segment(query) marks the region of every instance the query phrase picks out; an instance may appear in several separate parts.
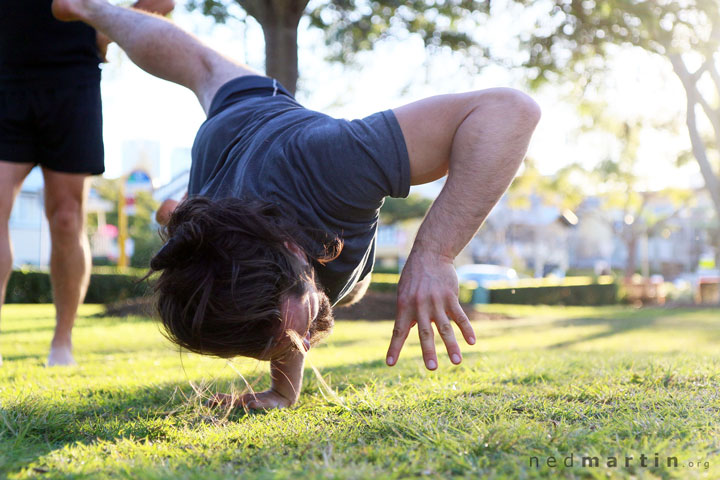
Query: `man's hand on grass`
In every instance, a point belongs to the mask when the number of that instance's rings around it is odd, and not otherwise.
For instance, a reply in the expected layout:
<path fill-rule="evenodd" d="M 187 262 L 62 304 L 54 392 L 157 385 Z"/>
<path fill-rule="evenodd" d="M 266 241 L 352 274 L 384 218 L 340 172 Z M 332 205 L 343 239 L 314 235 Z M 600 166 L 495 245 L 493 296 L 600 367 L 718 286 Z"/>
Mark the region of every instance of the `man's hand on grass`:
<path fill-rule="evenodd" d="M 255 393 L 250 393 L 242 395 L 221 394 L 215 394 L 210 402 L 210 406 L 242 407 L 251 410 L 265 410 L 277 408 L 283 408 L 291 406 L 293 402 L 279 393 L 271 389 L 263 392 Z"/>
<path fill-rule="evenodd" d="M 431 370 L 437 369 L 437 357 L 435 349 L 433 323 L 441 336 L 452 363 L 459 364 L 462 360 L 461 352 L 454 334 L 451 319 L 458 325 L 467 343 L 471 345 L 475 343 L 475 336 L 471 325 L 459 302 L 458 293 L 459 288 L 457 276 L 451 259 L 428 252 L 412 251 L 402 273 L 398 286 L 397 315 L 386 360 L 389 366 L 395 365 L 411 328 L 417 324 L 425 366 Z"/>
<path fill-rule="evenodd" d="M 303 351 L 299 349 L 287 349 L 283 353 L 273 356 L 270 361 L 271 381 L 271 388 L 263 392 L 240 395 L 218 394 L 214 395 L 210 402 L 211 407 L 222 405 L 234 407 L 242 407 L 252 410 L 263 410 L 288 407 L 297 402 L 301 390 L 305 357 L 308 351 Z"/>

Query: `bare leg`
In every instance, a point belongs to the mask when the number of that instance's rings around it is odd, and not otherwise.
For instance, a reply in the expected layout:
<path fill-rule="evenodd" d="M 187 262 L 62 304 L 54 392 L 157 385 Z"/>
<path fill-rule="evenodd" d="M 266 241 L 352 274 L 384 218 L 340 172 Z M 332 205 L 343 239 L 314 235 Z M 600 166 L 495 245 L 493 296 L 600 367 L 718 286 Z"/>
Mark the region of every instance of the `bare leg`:
<path fill-rule="evenodd" d="M 16 163 L 0 161 L 0 310 L 4 302 L 7 284 L 12 268 L 12 249 L 9 232 L 9 219 L 14 201 L 19 192 L 23 181 L 33 167 L 33 164 L 25 163 Z M 0 355 L 0 366 L 2 363 L 2 358 Z"/>
<path fill-rule="evenodd" d="M 89 243 L 85 231 L 85 214 L 84 207 L 87 196 L 88 185 L 87 176 L 83 174 L 71 174 L 56 172 L 44 169 L 45 185 L 45 207 L 50 227 L 52 247 L 51 252 L 51 279 L 56 310 L 56 326 L 47 363 L 50 366 L 75 364 L 72 352 L 72 331 L 78 308 L 84 298 L 89 282 L 91 262 Z"/>
<path fill-rule="evenodd" d="M 215 94 L 220 86 L 230 80 L 239 76 L 258 74 L 247 67 L 228 59 L 200 42 L 198 39 L 161 17 L 131 9 L 114 6 L 103 0 L 53 0 L 52 9 L 54 14 L 58 19 L 67 21 L 80 20 L 86 22 L 118 44 L 138 66 L 154 76 L 185 86 L 195 93 L 206 113 Z"/>

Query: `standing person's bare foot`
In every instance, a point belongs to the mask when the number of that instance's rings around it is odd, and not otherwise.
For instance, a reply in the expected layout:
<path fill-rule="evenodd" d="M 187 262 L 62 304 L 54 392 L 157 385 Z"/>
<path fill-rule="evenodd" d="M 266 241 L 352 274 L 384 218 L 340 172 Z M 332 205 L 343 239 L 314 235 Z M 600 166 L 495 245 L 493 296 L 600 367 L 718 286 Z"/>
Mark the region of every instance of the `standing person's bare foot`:
<path fill-rule="evenodd" d="M 1 367 L 3 362 L 2 358 L 2 356 L 0 353 L 0 365 Z"/>
<path fill-rule="evenodd" d="M 72 347 L 68 345 L 51 345 L 51 349 L 46 364 L 48 367 L 59 366 L 68 366 L 77 365 L 72 354 Z"/>

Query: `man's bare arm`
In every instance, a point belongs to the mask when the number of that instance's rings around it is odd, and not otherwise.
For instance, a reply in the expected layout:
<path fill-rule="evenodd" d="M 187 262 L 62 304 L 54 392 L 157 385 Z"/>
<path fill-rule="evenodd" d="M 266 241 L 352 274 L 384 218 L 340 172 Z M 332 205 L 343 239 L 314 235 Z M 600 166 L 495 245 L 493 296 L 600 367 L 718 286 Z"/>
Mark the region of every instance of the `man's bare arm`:
<path fill-rule="evenodd" d="M 293 350 L 281 358 L 271 360 L 271 388 L 265 391 L 256 393 L 248 393 L 238 397 L 227 394 L 216 394 L 213 399 L 213 403 L 221 405 L 240 406 L 253 410 L 263 410 L 288 407 L 297 402 L 302 386 L 303 372 L 306 353 Z"/>
<path fill-rule="evenodd" d="M 449 319 L 457 323 L 466 341 L 472 345 L 475 341 L 474 332 L 458 301 L 458 282 L 452 261 L 471 239 L 512 180 L 524 157 L 532 134 L 540 115 L 538 106 L 526 95 L 511 89 L 492 89 L 471 93 L 433 97 L 393 110 L 404 134 L 410 158 L 412 184 L 425 183 L 439 178 L 448 172 L 448 178 L 442 191 L 433 204 L 421 226 L 399 282 L 397 317 L 386 361 L 391 366 L 395 364 L 411 327 L 417 323 L 426 368 L 435 369 L 437 364 L 432 323 L 436 325 L 453 364 L 461 363 L 462 356 Z"/>

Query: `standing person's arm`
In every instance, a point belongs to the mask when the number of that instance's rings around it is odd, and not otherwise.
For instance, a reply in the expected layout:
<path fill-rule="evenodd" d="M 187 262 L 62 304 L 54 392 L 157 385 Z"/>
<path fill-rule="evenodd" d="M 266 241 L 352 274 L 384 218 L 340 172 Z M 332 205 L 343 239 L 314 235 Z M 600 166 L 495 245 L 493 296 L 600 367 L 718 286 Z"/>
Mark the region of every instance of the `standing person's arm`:
<path fill-rule="evenodd" d="M 474 331 L 460 305 L 458 297 L 458 280 L 452 261 L 471 239 L 510 183 L 525 155 L 533 131 L 540 117 L 539 107 L 526 95 L 511 89 L 492 89 L 471 93 L 433 97 L 407 105 L 394 110 L 406 141 L 410 162 L 412 184 L 426 183 L 448 174 L 447 182 L 421 225 L 399 282 L 397 316 L 386 361 L 391 366 L 396 363 L 410 329 L 417 324 L 425 365 L 429 370 L 437 368 L 432 322 L 441 336 L 452 362 L 458 365 L 462 358 L 450 320 L 455 320 L 468 344 L 475 344 Z"/>

